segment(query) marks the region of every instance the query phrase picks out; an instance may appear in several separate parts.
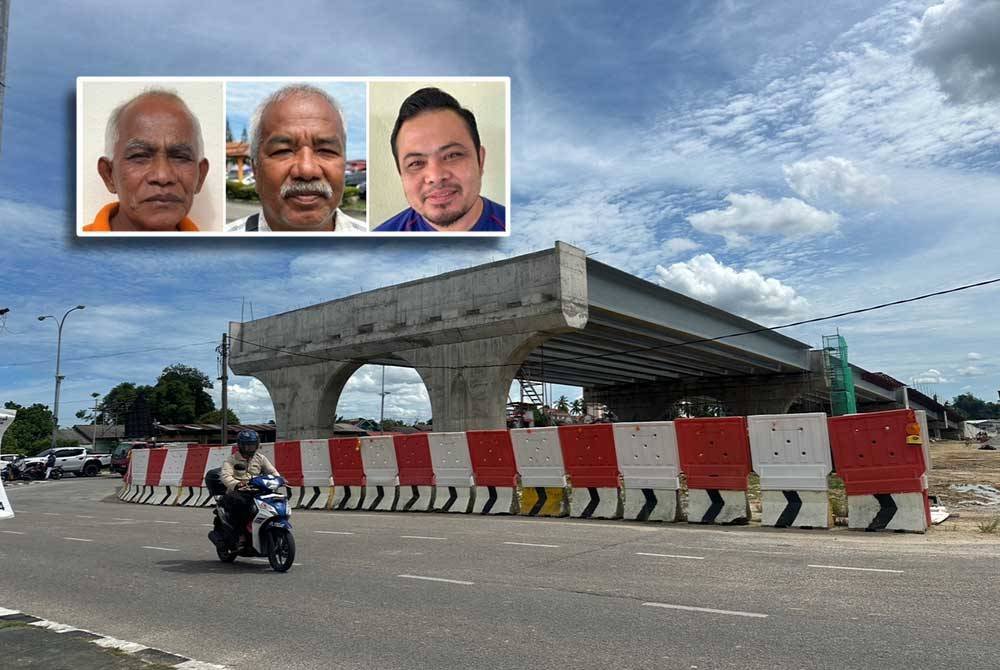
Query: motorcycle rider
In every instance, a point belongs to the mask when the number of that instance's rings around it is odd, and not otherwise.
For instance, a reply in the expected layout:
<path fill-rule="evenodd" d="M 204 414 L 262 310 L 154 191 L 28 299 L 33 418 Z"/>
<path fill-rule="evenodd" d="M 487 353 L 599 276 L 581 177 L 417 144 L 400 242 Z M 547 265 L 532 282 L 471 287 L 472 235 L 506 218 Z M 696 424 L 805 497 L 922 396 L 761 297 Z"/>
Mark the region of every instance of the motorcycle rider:
<path fill-rule="evenodd" d="M 228 491 L 218 502 L 227 515 L 229 522 L 237 535 L 231 538 L 230 544 L 236 544 L 244 539 L 242 531 L 249 519 L 253 508 L 253 493 L 249 491 L 247 485 L 250 479 L 261 474 L 278 475 L 278 471 L 258 449 L 260 445 L 259 436 L 255 430 L 242 430 L 237 437 L 237 450 L 227 458 L 221 467 L 220 479 Z"/>
<path fill-rule="evenodd" d="M 56 457 L 54 451 L 50 451 L 46 460 L 46 470 L 45 474 L 44 479 L 49 479 L 52 471 L 56 464 Z"/>

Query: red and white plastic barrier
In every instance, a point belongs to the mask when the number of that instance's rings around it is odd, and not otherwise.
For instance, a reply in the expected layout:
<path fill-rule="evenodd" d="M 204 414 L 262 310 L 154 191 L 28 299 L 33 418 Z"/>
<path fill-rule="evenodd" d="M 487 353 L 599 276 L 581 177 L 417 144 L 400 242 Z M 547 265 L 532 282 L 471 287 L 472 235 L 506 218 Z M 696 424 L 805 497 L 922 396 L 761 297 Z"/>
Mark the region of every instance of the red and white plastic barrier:
<path fill-rule="evenodd" d="M 365 509 L 373 511 L 395 511 L 399 495 L 399 470 L 392 435 L 379 435 L 359 438 L 361 456 L 364 469 L 366 496 Z"/>
<path fill-rule="evenodd" d="M 613 429 L 617 458 L 624 485 L 624 518 L 633 520 L 674 522 L 680 518 L 680 470 L 675 427 L 673 421 L 626 424 L 614 424 Z"/>
<path fill-rule="evenodd" d="M 472 463 L 466 433 L 462 432 L 444 432 L 427 434 L 434 475 L 435 485 L 433 510 L 456 513 L 467 513 L 471 511 L 474 501 L 474 483 Z"/>

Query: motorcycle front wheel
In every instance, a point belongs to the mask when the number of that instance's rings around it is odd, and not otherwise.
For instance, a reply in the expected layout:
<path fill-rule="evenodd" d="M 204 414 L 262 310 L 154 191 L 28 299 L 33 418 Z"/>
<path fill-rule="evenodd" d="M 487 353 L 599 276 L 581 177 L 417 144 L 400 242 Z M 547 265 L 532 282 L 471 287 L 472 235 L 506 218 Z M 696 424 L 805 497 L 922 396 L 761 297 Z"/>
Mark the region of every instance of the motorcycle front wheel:
<path fill-rule="evenodd" d="M 50 474 L 50 479 L 57 480 L 62 478 L 63 474 L 61 470 L 53 470 Z"/>
<path fill-rule="evenodd" d="M 272 528 L 270 535 L 270 540 L 268 548 L 268 560 L 271 567 L 274 571 L 281 572 L 286 572 L 291 568 L 294 562 L 295 554 L 295 543 L 291 532 L 284 528 Z"/>
<path fill-rule="evenodd" d="M 221 547 L 217 545 L 216 549 L 219 560 L 225 563 L 233 563 L 237 557 L 238 553 L 236 549 L 231 549 L 227 547 Z"/>

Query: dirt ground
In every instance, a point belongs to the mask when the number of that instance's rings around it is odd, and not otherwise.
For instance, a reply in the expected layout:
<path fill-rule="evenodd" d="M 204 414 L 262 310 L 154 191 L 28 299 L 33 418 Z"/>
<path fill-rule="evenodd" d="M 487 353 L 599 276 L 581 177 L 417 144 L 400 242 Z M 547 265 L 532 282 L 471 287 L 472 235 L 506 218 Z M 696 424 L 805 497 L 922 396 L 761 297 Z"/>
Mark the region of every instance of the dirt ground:
<path fill-rule="evenodd" d="M 951 485 L 987 485 L 1000 490 L 1000 450 L 981 450 L 976 442 L 967 447 L 962 441 L 932 441 L 930 446 L 931 466 L 928 476 L 930 496 L 936 495 L 940 503 L 953 515 L 935 528 L 945 531 L 969 532 L 977 534 L 1000 534 L 1000 502 L 994 500 L 990 505 L 987 498 L 971 493 L 958 492 L 952 489 Z M 995 520 L 998 525 L 990 533 L 983 533 Z"/>

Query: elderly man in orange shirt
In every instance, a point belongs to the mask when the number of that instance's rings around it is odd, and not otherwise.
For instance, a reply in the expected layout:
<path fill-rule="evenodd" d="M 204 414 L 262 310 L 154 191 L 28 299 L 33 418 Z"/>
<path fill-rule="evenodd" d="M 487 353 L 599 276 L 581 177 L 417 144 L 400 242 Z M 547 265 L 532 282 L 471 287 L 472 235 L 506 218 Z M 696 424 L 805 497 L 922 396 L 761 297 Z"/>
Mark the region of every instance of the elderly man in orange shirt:
<path fill-rule="evenodd" d="M 109 191 L 119 197 L 118 201 L 104 206 L 93 221 L 82 230 L 90 232 L 144 232 L 198 231 L 198 227 L 188 216 L 195 195 L 201 191 L 210 166 L 203 154 L 203 141 L 199 122 L 179 96 L 167 90 L 149 90 L 127 101 L 114 110 L 108 120 L 105 137 L 105 155 L 98 160 L 98 171 Z"/>

